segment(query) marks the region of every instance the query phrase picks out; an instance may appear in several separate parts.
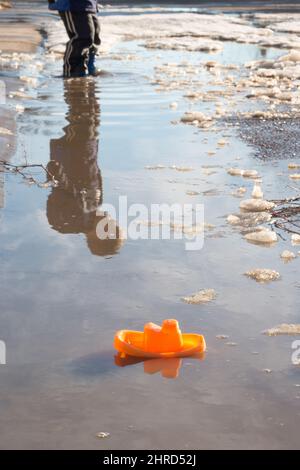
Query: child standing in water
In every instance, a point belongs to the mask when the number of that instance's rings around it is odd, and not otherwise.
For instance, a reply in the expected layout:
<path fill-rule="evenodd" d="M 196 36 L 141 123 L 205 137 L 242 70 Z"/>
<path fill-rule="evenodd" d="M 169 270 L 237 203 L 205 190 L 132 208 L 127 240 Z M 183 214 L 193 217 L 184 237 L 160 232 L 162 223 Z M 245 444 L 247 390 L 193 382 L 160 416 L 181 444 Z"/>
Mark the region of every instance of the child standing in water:
<path fill-rule="evenodd" d="M 97 0 L 48 0 L 50 10 L 57 10 L 63 22 L 69 38 L 64 56 L 64 62 L 63 73 L 64 77 L 83 77 L 89 75 L 97 76 L 100 71 L 96 69 L 95 60 L 98 48 L 101 42 L 100 37 L 100 25 L 97 16 Z"/>

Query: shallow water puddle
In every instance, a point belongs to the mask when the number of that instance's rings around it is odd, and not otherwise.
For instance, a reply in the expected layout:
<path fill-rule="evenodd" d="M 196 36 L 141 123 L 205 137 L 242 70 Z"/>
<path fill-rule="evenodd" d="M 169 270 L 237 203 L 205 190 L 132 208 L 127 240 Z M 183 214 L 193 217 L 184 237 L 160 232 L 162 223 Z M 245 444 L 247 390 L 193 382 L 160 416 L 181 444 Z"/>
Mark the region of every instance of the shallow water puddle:
<path fill-rule="evenodd" d="M 26 93 L 37 92 L 36 99 L 20 101 L 26 110 L 18 118 L 18 149 L 11 163 L 42 163 L 60 184 L 43 189 L 25 183 L 19 175 L 7 174 L 5 180 L 6 204 L 2 211 L 0 242 L 2 292 L 0 330 L 7 347 L 7 367 L 1 367 L 0 406 L 4 432 L 1 441 L 4 448 L 15 447 L 99 448 L 99 440 L 95 437 L 101 428 L 111 435 L 100 443 L 102 448 L 247 447 L 299 447 L 299 419 L 295 383 L 299 383 L 299 368 L 292 364 L 292 338 L 282 335 L 274 341 L 261 333 L 274 325 L 298 324 L 299 298 L 296 285 L 299 269 L 299 259 L 283 264 L 280 254 L 292 248 L 290 237 L 268 247 L 247 243 L 242 234 L 226 221 L 227 215 L 239 213 L 240 200 L 231 193 L 250 199 L 254 180 L 226 173 L 229 167 L 256 170 L 262 179 L 264 198 L 269 200 L 290 194 L 287 162 L 260 161 L 251 157 L 251 148 L 238 138 L 236 130 L 219 121 L 215 128 L 205 130 L 182 124 L 171 124 L 192 107 L 179 89 L 158 93 L 151 81 L 154 67 L 173 62 L 211 60 L 236 64 L 260 58 L 263 53 L 256 45 L 226 44 L 218 55 L 145 49 L 134 41 L 117 45 L 101 65 L 113 75 L 99 79 L 64 81 L 58 78 L 60 63 L 50 60 L 38 75 L 40 85 L 36 90 L 30 80 L 25 81 Z M 102 216 L 98 207 L 105 203 L 118 206 L 119 196 L 127 195 L 128 203 L 204 203 L 206 224 L 214 226 L 211 237 L 207 235 L 202 251 L 186 252 L 183 240 L 123 240 L 121 236 L 111 243 L 100 242 L 95 235 L 95 228 Z M 141 364 L 124 363 L 114 356 L 112 341 L 115 330 L 123 328 L 141 329 L 148 320 L 159 323 L 166 317 L 177 318 L 185 331 L 204 333 L 209 350 L 204 360 L 185 360 L 169 365 L 147 361 Z M 200 292 L 208 287 L 217 293 L 212 302 L 181 302 L 187 294 Z M 257 283 L 243 274 L 249 272 L 260 273 L 267 269 L 267 273 L 280 273 L 275 282 Z M 31 169 L 33 177 L 48 180 L 44 172 Z M 195 109 L 204 113 L 212 108 L 206 101 Z M 281 52 L 266 50 L 270 59 Z M 138 60 L 115 60 L 125 55 Z M 220 333 L 231 341 L 219 341 Z M 238 224 L 247 223 L 240 214 Z M 272 374 L 262 374 L 262 370 L 272 370 Z M 212 157 L 217 169 L 211 168 Z"/>

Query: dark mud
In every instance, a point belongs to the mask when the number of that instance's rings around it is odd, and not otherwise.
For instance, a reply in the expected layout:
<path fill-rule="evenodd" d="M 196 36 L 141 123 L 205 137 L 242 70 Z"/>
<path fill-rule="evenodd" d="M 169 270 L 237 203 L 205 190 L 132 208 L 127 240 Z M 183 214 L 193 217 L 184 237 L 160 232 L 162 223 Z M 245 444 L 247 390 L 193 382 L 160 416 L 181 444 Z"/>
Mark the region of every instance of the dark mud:
<path fill-rule="evenodd" d="M 296 159 L 300 157 L 300 118 L 290 119 L 271 119 L 265 120 L 255 119 L 239 120 L 239 136 L 248 144 L 253 147 L 254 155 L 262 159 L 283 159 Z"/>

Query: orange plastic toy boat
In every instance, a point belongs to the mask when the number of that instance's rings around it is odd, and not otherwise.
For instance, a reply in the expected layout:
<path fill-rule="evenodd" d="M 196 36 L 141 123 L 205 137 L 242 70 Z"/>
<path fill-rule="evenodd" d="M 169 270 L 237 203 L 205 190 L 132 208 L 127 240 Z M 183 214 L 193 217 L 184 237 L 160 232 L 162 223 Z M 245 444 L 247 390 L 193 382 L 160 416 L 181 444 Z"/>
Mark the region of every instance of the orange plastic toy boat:
<path fill-rule="evenodd" d="M 206 350 L 206 345 L 204 337 L 198 334 L 182 334 L 179 327 L 177 320 L 173 319 L 164 320 L 162 327 L 152 323 L 145 324 L 144 332 L 127 330 L 121 330 L 116 333 L 114 340 L 114 346 L 116 350 L 127 355 L 131 356 L 149 358 L 177 358 L 191 356 Z"/>

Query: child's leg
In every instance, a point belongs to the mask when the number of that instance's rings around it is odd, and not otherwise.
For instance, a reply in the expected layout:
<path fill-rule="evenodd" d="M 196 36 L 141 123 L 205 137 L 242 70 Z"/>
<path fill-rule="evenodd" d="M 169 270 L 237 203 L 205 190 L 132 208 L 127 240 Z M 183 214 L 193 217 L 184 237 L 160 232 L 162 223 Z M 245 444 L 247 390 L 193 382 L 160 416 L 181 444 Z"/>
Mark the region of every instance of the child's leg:
<path fill-rule="evenodd" d="M 69 22 L 67 20 L 66 12 L 59 12 L 61 18 L 64 24 L 66 31 L 68 35 L 69 39 L 68 43 L 66 44 L 66 48 L 64 56 L 63 75 L 65 77 L 71 76 L 70 75 L 69 53 L 69 52 L 71 44 L 71 40 L 74 36 L 74 34 L 73 30 L 71 30 Z"/>
<path fill-rule="evenodd" d="M 101 42 L 100 34 L 101 30 L 100 23 L 96 14 L 91 14 L 94 26 L 94 45 L 96 46 L 100 46 Z"/>
<path fill-rule="evenodd" d="M 98 70 L 96 69 L 95 60 L 96 54 L 97 56 L 98 48 L 101 44 L 100 33 L 100 24 L 98 18 L 96 14 L 91 14 L 92 19 L 94 27 L 94 39 L 93 44 L 90 49 L 89 51 L 88 70 L 89 74 L 92 75 L 97 75 Z"/>
<path fill-rule="evenodd" d="M 69 77 L 85 76 L 87 72 L 87 63 L 89 51 L 94 42 L 95 29 L 92 15 L 86 12 L 74 12 L 68 11 L 61 14 L 68 34 L 70 38 L 70 40 L 67 45 L 64 61 L 64 76 Z"/>

